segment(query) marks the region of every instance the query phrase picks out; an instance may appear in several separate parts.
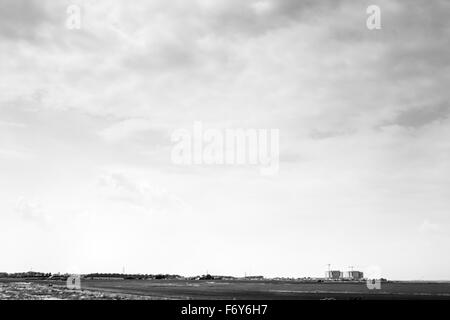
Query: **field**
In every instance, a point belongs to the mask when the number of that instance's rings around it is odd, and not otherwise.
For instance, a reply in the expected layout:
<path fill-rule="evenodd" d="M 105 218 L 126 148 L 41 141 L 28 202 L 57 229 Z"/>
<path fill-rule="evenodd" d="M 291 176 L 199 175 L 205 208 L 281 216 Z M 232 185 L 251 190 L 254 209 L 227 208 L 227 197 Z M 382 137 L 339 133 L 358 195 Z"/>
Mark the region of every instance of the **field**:
<path fill-rule="evenodd" d="M 269 280 L 257 281 L 239 280 L 227 281 L 223 280 L 209 281 L 163 280 L 82 280 L 81 290 L 68 290 L 63 281 L 40 281 L 0 279 L 0 299 L 155 299 L 293 299 L 342 299 L 346 300 L 363 299 L 450 299 L 450 283 L 416 282 L 396 282 L 382 283 L 381 290 L 369 290 L 364 283 L 348 282 L 324 282 L 274 281 Z"/>

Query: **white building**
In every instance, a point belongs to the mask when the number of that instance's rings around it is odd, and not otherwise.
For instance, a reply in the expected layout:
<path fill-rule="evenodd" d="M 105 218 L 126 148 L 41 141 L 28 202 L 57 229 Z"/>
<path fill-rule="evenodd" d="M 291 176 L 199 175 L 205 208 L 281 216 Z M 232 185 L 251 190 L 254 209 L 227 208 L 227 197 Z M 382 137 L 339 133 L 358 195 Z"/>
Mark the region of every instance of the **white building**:
<path fill-rule="evenodd" d="M 360 280 L 364 278 L 363 272 L 359 271 L 352 271 L 354 270 L 346 272 L 345 277 L 346 279 L 353 280 Z"/>
<path fill-rule="evenodd" d="M 332 280 L 338 280 L 343 278 L 343 273 L 341 271 L 335 270 L 329 270 L 331 271 L 327 271 L 325 275 L 326 278 Z"/>

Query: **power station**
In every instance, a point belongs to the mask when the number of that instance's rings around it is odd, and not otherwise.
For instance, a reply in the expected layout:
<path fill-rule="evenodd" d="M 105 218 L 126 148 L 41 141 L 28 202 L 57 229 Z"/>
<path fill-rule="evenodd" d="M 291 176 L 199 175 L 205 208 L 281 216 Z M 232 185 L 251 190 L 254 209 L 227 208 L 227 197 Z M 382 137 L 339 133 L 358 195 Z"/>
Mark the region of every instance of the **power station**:
<path fill-rule="evenodd" d="M 363 272 L 355 270 L 353 270 L 353 266 L 349 267 L 351 269 L 350 271 L 346 271 L 345 273 L 339 270 L 331 270 L 330 265 L 328 265 L 328 270 L 325 274 L 325 278 L 329 280 L 354 280 L 356 281 L 361 280 L 365 277 L 364 276 Z"/>

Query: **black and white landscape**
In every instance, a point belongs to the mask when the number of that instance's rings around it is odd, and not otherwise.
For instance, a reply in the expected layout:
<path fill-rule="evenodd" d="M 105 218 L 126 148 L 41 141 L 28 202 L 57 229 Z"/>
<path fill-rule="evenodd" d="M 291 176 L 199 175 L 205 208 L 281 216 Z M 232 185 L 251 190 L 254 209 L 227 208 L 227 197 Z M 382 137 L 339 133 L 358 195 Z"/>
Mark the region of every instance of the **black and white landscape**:
<path fill-rule="evenodd" d="M 0 0 L 0 299 L 212 299 L 433 298 L 450 299 L 450 187 L 450 2 L 417 0 L 148 0 Z"/>

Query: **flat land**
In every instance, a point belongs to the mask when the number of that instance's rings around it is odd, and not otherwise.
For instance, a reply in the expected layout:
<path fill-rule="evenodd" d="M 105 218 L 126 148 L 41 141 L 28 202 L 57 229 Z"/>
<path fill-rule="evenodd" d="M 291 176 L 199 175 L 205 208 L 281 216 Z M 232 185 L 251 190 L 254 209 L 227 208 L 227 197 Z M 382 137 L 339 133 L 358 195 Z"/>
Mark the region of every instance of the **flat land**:
<path fill-rule="evenodd" d="M 0 299 L 268 299 L 272 300 L 281 299 L 336 299 L 340 300 L 367 299 L 443 299 L 450 300 L 450 283 L 444 282 L 394 282 L 382 283 L 380 290 L 369 290 L 364 282 L 319 282 L 282 281 L 264 280 L 259 281 L 241 280 L 218 280 L 210 281 L 200 280 L 196 281 L 178 280 L 81 280 L 81 290 L 68 290 L 63 281 L 53 281 L 39 280 L 39 281 L 0 279 Z"/>

